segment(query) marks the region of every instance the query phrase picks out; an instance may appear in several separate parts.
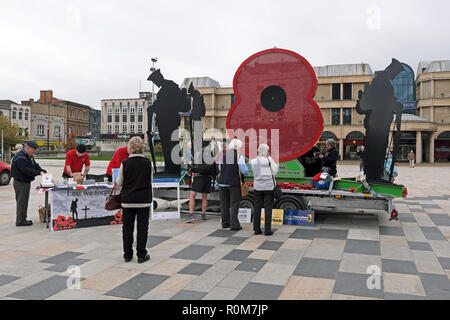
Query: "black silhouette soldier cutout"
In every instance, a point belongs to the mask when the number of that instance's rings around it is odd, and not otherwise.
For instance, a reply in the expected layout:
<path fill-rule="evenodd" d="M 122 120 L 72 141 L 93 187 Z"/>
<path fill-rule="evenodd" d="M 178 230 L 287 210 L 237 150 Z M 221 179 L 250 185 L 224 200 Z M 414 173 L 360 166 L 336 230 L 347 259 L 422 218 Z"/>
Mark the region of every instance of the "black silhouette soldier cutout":
<path fill-rule="evenodd" d="M 156 120 L 158 127 L 163 151 L 165 166 L 164 173 L 173 176 L 179 177 L 180 173 L 180 165 L 173 162 L 171 156 L 173 148 L 179 144 L 179 140 L 178 135 L 174 141 L 171 140 L 174 130 L 178 129 L 180 124 L 180 112 L 185 112 L 189 111 L 190 107 L 187 100 L 176 83 L 170 80 L 165 80 L 159 69 L 158 69 L 151 73 L 147 80 L 152 81 L 160 90 L 158 91 L 156 100 L 152 106 L 148 108 L 148 112 L 156 113 Z M 149 138 L 149 144 L 153 144 L 150 136 Z"/>
<path fill-rule="evenodd" d="M 73 220 L 77 221 L 78 219 L 77 205 L 78 199 L 74 199 L 76 200 L 72 200 L 70 209 L 72 216 Z"/>
<path fill-rule="evenodd" d="M 393 114 L 396 113 L 397 123 L 397 135 L 400 131 L 402 105 L 394 95 L 394 91 L 391 82 L 404 68 L 398 60 L 392 59 L 391 64 L 383 71 L 377 74 L 370 84 L 366 84 L 364 92 L 359 91 L 358 100 L 356 106 L 356 111 L 360 114 L 365 114 L 364 126 L 366 130 L 366 141 L 365 145 L 366 159 L 365 165 L 366 173 L 366 180 L 369 182 L 390 182 L 391 178 L 387 181 L 383 179 L 384 162 L 387 148 L 390 128 L 393 120 Z M 394 146 L 394 151 L 392 164 L 395 165 L 395 158 L 398 147 L 398 139 L 396 139 L 397 145 Z"/>
<path fill-rule="evenodd" d="M 192 145 L 191 151 L 192 155 L 192 159 L 194 159 L 194 154 L 196 153 L 194 149 L 195 147 L 193 139 L 194 135 L 193 128 L 194 128 L 193 124 L 195 121 L 199 121 L 199 126 L 196 126 L 196 128 L 202 128 L 201 118 L 205 115 L 206 110 L 203 95 L 201 95 L 199 91 L 195 89 L 193 83 L 191 83 L 188 91 L 192 99 L 192 108 L 190 116 L 191 145 Z M 202 129 L 200 131 L 200 136 L 202 139 L 202 147 L 203 145 L 203 140 Z"/>

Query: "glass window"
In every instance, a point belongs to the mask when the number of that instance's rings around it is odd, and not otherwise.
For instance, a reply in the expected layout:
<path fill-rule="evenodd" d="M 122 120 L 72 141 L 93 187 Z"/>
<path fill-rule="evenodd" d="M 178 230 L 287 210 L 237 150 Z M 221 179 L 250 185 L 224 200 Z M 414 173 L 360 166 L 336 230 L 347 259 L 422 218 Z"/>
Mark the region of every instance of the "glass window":
<path fill-rule="evenodd" d="M 341 100 L 340 91 L 340 83 L 336 83 L 338 84 L 332 84 L 332 100 Z"/>
<path fill-rule="evenodd" d="M 107 113 L 110 114 L 112 114 L 112 107 L 108 107 L 107 109 Z"/>
<path fill-rule="evenodd" d="M 119 124 L 115 124 L 115 133 L 119 133 Z"/>
<path fill-rule="evenodd" d="M 127 131 L 127 124 L 123 124 L 122 129 L 122 133 L 127 133 L 128 129 Z"/>
<path fill-rule="evenodd" d="M 12 119 L 16 119 L 16 117 L 17 109 L 13 109 L 12 114 Z"/>
<path fill-rule="evenodd" d="M 136 124 L 132 123 L 130 125 L 130 133 L 134 133 L 135 131 L 135 125 Z"/>
<path fill-rule="evenodd" d="M 42 136 L 44 135 L 44 125 L 41 124 L 37 126 L 37 135 Z"/>
<path fill-rule="evenodd" d="M 120 107 L 115 107 L 115 114 L 119 114 L 120 112 Z"/>
<path fill-rule="evenodd" d="M 54 129 L 54 136 L 59 136 L 60 132 L 60 127 L 59 126 L 55 126 Z"/>
<path fill-rule="evenodd" d="M 130 114 L 134 114 L 135 112 L 135 107 L 130 107 Z"/>
<path fill-rule="evenodd" d="M 110 133 L 112 132 L 112 126 L 113 125 L 109 124 L 107 126 L 107 132 Z"/>
<path fill-rule="evenodd" d="M 142 133 L 142 123 L 138 123 L 138 133 Z"/>
<path fill-rule="evenodd" d="M 127 114 L 128 109 L 125 105 L 122 109 L 122 113 L 125 114 Z"/>
<path fill-rule="evenodd" d="M 25 112 L 25 120 L 28 120 L 29 118 L 29 112 L 27 109 Z"/>
<path fill-rule="evenodd" d="M 343 100 L 352 100 L 352 83 L 344 83 L 343 86 Z"/>
<path fill-rule="evenodd" d="M 122 122 L 127 122 L 127 116 L 125 113 L 122 117 Z"/>
<path fill-rule="evenodd" d="M 343 111 L 343 125 L 351 125 L 351 121 L 352 109 L 350 108 L 344 108 Z"/>
<path fill-rule="evenodd" d="M 19 120 L 22 120 L 23 116 L 23 109 L 19 109 Z"/>
<path fill-rule="evenodd" d="M 340 125 L 340 113 L 341 109 L 339 108 L 333 108 L 332 111 L 332 125 Z"/>

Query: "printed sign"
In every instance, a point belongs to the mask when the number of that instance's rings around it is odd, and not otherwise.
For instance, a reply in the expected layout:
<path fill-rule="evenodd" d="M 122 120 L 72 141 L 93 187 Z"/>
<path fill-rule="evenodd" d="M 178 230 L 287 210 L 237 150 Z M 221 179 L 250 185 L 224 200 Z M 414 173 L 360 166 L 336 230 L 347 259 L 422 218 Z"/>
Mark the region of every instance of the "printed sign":
<path fill-rule="evenodd" d="M 291 210 L 293 211 L 285 211 L 284 214 L 284 224 L 289 225 L 294 225 L 313 226 L 314 224 L 315 211 L 297 211 Z"/>
<path fill-rule="evenodd" d="M 122 224 L 122 214 L 121 210 L 113 211 L 106 211 L 104 208 L 105 200 L 111 191 L 111 187 L 105 186 L 97 186 L 87 187 L 85 186 L 80 189 L 75 189 L 71 187 L 50 190 L 51 216 L 51 230 L 56 231 L 79 228 L 115 224 Z"/>
<path fill-rule="evenodd" d="M 272 225 L 283 225 L 284 221 L 284 210 L 280 209 L 272 209 Z M 261 211 L 261 225 L 264 224 L 265 220 L 265 211 L 263 208 Z"/>
<path fill-rule="evenodd" d="M 181 203 L 180 199 L 180 195 L 179 178 L 154 178 L 152 184 L 152 189 L 161 188 L 177 188 L 177 199 L 170 201 L 153 197 L 153 204 L 151 207 L 151 220 L 159 220 L 180 219 Z"/>
<path fill-rule="evenodd" d="M 239 222 L 242 223 L 251 223 L 251 209 L 249 208 L 239 208 L 238 217 Z"/>

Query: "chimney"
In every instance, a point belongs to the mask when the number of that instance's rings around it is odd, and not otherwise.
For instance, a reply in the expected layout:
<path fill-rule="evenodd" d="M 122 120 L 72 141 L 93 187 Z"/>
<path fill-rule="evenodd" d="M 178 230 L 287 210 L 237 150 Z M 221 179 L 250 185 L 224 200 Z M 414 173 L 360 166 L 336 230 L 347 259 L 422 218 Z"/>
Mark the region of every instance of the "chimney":
<path fill-rule="evenodd" d="M 53 94 L 52 90 L 41 90 L 40 93 L 40 102 L 43 103 L 50 103 L 52 102 Z"/>

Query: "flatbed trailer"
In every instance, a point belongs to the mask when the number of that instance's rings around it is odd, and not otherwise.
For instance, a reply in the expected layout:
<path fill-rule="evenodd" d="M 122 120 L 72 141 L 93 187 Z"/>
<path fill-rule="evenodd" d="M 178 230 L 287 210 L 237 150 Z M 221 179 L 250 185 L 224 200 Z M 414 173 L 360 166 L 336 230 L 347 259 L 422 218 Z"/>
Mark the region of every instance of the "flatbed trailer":
<path fill-rule="evenodd" d="M 392 201 L 396 196 L 389 194 L 384 194 L 377 192 L 365 182 L 357 182 L 350 179 L 344 179 L 331 182 L 329 190 L 282 189 L 282 195 L 274 204 L 274 209 L 295 210 L 313 210 L 317 212 L 329 213 L 358 214 L 375 214 L 381 212 L 390 215 L 390 219 L 398 220 L 398 212 L 394 207 Z M 220 200 L 217 184 L 212 193 L 208 195 L 208 214 L 217 214 L 220 210 Z M 176 188 L 159 188 L 154 190 L 154 197 L 161 198 L 167 200 L 175 200 L 177 197 Z M 253 189 L 250 187 L 249 195 L 241 199 L 240 208 L 254 208 L 254 200 Z M 361 192 L 355 192 L 343 190 L 335 189 L 336 185 L 354 185 L 365 191 Z M 180 185 L 180 199 L 189 199 L 190 185 Z M 196 212 L 201 205 L 201 200 L 198 195 L 196 198 Z M 182 212 L 187 212 L 188 208 L 188 203 L 182 204 Z M 397 187 L 394 190 L 402 190 Z M 362 189 L 360 185 L 365 185 Z M 402 196 L 406 196 L 404 191 Z M 356 191 L 357 188 L 351 187 Z"/>

